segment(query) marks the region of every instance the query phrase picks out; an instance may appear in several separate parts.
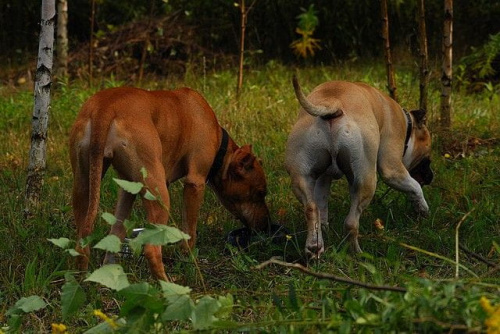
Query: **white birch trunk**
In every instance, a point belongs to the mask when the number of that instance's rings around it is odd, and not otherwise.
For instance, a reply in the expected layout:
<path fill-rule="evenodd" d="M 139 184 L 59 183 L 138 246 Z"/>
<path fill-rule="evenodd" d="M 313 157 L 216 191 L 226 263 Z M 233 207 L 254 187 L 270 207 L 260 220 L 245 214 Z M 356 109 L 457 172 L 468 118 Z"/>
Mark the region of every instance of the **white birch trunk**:
<path fill-rule="evenodd" d="M 43 178 L 46 166 L 46 144 L 50 99 L 51 77 L 53 62 L 54 33 L 56 9 L 55 8 L 55 0 L 42 0 L 41 13 L 41 28 L 39 40 L 39 46 L 37 66 L 34 93 L 34 105 L 32 121 L 31 147 L 29 153 L 29 159 L 28 172 L 26 186 L 26 198 L 25 215 L 29 217 L 33 214 L 33 210 L 38 207 L 43 183 Z"/>

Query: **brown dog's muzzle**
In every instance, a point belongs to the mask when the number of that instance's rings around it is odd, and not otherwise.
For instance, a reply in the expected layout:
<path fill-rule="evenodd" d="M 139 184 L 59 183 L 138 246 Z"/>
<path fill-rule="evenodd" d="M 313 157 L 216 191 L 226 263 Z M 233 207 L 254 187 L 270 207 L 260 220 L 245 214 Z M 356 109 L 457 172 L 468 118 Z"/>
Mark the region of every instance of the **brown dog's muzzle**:
<path fill-rule="evenodd" d="M 429 158 L 425 158 L 416 165 L 410 172 L 410 176 L 416 180 L 421 186 L 425 185 L 429 185 L 432 181 L 434 176 L 434 174 L 431 168 L 430 167 L 431 161 Z"/>

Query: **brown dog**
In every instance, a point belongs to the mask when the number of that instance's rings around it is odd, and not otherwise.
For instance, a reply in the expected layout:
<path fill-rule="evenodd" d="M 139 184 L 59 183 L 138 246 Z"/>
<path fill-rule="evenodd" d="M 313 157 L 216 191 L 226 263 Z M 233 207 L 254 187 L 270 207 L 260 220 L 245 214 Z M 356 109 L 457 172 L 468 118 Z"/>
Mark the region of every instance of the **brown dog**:
<path fill-rule="evenodd" d="M 70 133 L 70 157 L 74 176 L 73 191 L 73 206 L 78 240 L 84 238 L 92 232 L 99 205 L 101 179 L 112 164 L 120 178 L 131 181 L 142 182 L 156 195 L 160 197 L 167 209 L 155 201 L 143 200 L 149 222 L 159 224 L 167 224 L 170 204 L 168 185 L 184 176 L 182 229 L 191 236 L 187 245 L 192 248 L 195 244 L 198 213 L 202 202 L 206 183 L 213 189 L 225 207 L 248 227 L 260 231 L 266 230 L 269 225 L 269 213 L 265 200 L 267 188 L 264 172 L 248 144 L 239 148 L 219 124 L 211 107 L 199 93 L 187 88 L 170 91 L 150 91 L 134 88 L 112 88 L 96 93 L 83 106 Z M 115 215 L 117 220 L 110 232 L 123 240 L 126 232 L 122 222 L 129 216 L 135 196 L 120 189 Z M 145 245 L 144 252 L 154 276 L 159 279 L 168 280 L 162 263 L 161 246 Z M 77 260 L 80 270 L 87 270 L 90 252 L 88 247 L 78 249 L 81 253 Z M 144 167 L 147 171 L 147 177 L 144 181 L 140 170 Z M 107 254 L 105 262 L 114 260 L 112 254 Z"/>
<path fill-rule="evenodd" d="M 306 252 L 309 256 L 318 258 L 324 250 L 322 229 L 328 229 L 328 198 L 332 180 L 346 176 L 350 189 L 351 207 L 344 223 L 354 251 L 361 252 L 358 239 L 359 218 L 372 199 L 375 191 L 378 171 L 386 184 L 407 194 L 413 202 L 417 212 L 424 215 L 428 214 L 429 209 L 420 186 L 432 182 L 433 174 L 430 168 L 431 137 L 426 125 L 425 111 L 417 110 L 407 113 L 392 99 L 378 90 L 365 84 L 339 81 L 326 82 L 318 86 L 306 97 L 302 92 L 295 76 L 293 82 L 298 101 L 302 107 L 298 119 L 289 136 L 286 151 L 286 168 L 291 177 L 293 191 L 304 207 L 308 230 L 306 245 Z"/>

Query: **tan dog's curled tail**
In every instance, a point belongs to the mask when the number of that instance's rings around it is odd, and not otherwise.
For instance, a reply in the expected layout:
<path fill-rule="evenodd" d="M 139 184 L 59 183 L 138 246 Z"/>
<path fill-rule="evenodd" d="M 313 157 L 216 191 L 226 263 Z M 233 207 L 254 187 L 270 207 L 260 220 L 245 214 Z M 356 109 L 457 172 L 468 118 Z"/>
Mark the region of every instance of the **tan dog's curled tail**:
<path fill-rule="evenodd" d="M 295 94 L 300 104 L 304 110 L 313 116 L 320 117 L 324 119 L 330 119 L 339 117 L 344 114 L 341 108 L 341 103 L 339 100 L 335 100 L 336 103 L 328 106 L 318 105 L 312 104 L 306 97 L 302 91 L 297 78 L 295 74 L 292 80 L 294 88 Z"/>

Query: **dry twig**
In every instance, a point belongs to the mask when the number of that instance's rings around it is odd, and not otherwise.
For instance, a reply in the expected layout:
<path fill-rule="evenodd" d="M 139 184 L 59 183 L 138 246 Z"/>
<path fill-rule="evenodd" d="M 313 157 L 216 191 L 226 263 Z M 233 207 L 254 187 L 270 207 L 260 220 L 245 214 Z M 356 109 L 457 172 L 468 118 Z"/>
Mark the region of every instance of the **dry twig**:
<path fill-rule="evenodd" d="M 377 285 L 366 283 L 359 281 L 337 276 L 331 274 L 319 272 L 314 272 L 310 270 L 302 265 L 297 263 L 290 263 L 272 258 L 264 262 L 263 262 L 253 268 L 259 270 L 271 264 L 275 264 L 286 267 L 290 268 L 294 268 L 299 270 L 306 274 L 319 278 L 326 279 L 339 282 L 358 286 L 372 290 L 392 291 L 404 293 L 408 291 L 403 287 L 393 286 Z"/>

